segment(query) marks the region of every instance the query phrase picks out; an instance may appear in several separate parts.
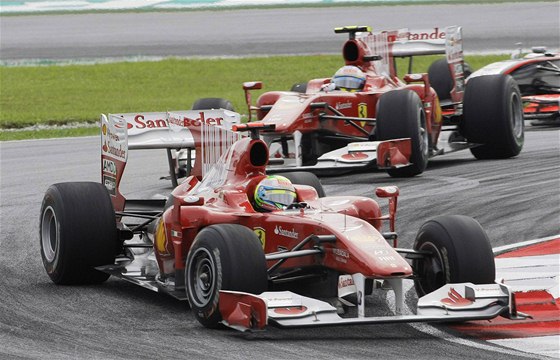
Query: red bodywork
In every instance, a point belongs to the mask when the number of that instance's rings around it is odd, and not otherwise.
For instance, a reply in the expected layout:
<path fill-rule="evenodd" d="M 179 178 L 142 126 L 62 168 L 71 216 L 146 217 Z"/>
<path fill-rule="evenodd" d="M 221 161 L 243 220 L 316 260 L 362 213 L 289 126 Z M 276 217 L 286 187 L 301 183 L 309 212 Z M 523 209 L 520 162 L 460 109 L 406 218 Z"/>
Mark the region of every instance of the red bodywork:
<path fill-rule="evenodd" d="M 374 200 L 365 197 L 343 196 L 320 198 L 311 186 L 296 185 L 298 201 L 308 203 L 306 208 L 264 213 L 255 211 L 252 205 L 252 195 L 258 182 L 264 177 L 268 154 L 265 143 L 260 140 L 245 138 L 236 143 L 222 158 L 224 162 L 220 165 L 201 182 L 194 177 L 189 178 L 172 192 L 173 206 L 164 213 L 162 219 L 166 231 L 156 233 L 154 245 L 159 268 L 163 275 L 174 275 L 176 271 L 184 271 L 186 257 L 197 233 L 203 228 L 212 224 L 240 224 L 256 232 L 259 236 L 265 253 L 273 253 L 293 248 L 304 239 L 312 235 L 336 235 L 336 242 L 324 243 L 322 256 L 311 256 L 289 259 L 278 270 L 311 266 L 322 266 L 346 274 L 361 273 L 368 277 L 381 278 L 406 277 L 412 274 L 412 268 L 387 242 L 380 232 L 382 219 L 394 221 L 397 191 L 381 190 L 378 195 L 388 197 L 393 205 L 390 215 L 382 216 L 379 206 Z M 311 243 L 303 249 L 313 247 Z M 269 261 L 269 267 L 274 263 Z"/>
<path fill-rule="evenodd" d="M 350 31 L 338 31 L 334 32 L 350 32 L 350 39 L 345 42 L 342 51 L 345 65 L 358 66 L 366 74 L 366 83 L 362 90 L 355 92 L 336 90 L 328 91 L 329 78 L 312 79 L 307 83 L 305 93 L 282 91 L 272 91 L 261 94 L 254 107 L 251 103 L 250 90 L 263 88 L 261 82 L 244 83 L 244 88 L 249 112 L 256 112 L 256 119 L 266 124 L 275 124 L 274 134 L 264 133 L 266 139 L 290 138 L 296 131 L 302 132 L 304 140 L 306 135 L 318 136 L 321 149 L 318 154 L 340 147 L 340 143 L 332 144 L 332 137 L 337 136 L 339 140 L 344 142 L 375 139 L 375 125 L 377 104 L 381 95 L 392 90 L 409 89 L 417 93 L 423 104 L 426 117 L 426 129 L 431 144 L 437 144 L 443 123 L 442 112 L 436 92 L 431 86 L 427 74 L 408 74 L 403 77 L 404 81 L 398 77 L 394 61 L 396 57 L 442 53 L 444 51 L 434 52 L 416 50 L 403 53 L 395 49 L 403 36 L 396 31 L 384 32 L 377 36 L 383 37 L 381 53 L 373 53 L 375 46 L 369 40 L 374 34 L 359 37 Z M 455 105 L 463 101 L 463 63 L 461 46 L 457 58 L 450 61 L 450 71 L 456 84 L 450 94 Z M 457 113 L 456 105 L 444 109 L 446 115 L 452 116 Z M 438 39 L 445 39 L 445 33 L 435 28 Z M 346 119 L 332 119 L 324 116 L 325 114 L 348 118 Z M 413 38 L 413 33 L 407 33 L 409 39 Z"/>

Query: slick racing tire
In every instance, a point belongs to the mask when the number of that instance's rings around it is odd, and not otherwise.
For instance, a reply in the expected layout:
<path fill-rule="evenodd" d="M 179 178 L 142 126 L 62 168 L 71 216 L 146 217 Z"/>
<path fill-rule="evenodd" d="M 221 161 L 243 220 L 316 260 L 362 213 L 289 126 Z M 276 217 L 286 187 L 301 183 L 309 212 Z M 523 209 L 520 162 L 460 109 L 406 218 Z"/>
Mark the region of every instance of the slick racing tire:
<path fill-rule="evenodd" d="M 289 179 L 293 184 L 306 185 L 313 187 L 316 191 L 319 198 L 325 197 L 326 195 L 322 185 L 319 179 L 315 174 L 308 172 L 288 172 L 286 173 L 279 174 Z"/>
<path fill-rule="evenodd" d="M 435 90 L 437 94 L 440 101 L 449 100 L 451 99 L 451 92 L 453 88 L 454 83 L 451 72 L 449 68 L 449 65 L 446 59 L 440 59 L 433 62 L 430 66 L 428 70 L 428 75 L 431 87 Z M 463 63 L 463 68 L 464 78 L 467 78 L 472 73 L 472 69 L 468 63 Z"/>
<path fill-rule="evenodd" d="M 220 224 L 208 226 L 198 233 L 187 256 L 185 274 L 187 295 L 192 311 L 199 322 L 207 328 L 217 328 L 222 320 L 219 310 L 219 290 L 231 290 L 259 294 L 266 291 L 268 282 L 266 262 L 261 242 L 255 233 L 246 227 L 235 224 Z"/>
<path fill-rule="evenodd" d="M 301 93 L 305 94 L 307 90 L 307 83 L 297 83 L 293 85 L 292 86 L 290 90 L 290 91 L 295 92 Z"/>
<path fill-rule="evenodd" d="M 48 275 L 54 283 L 67 285 L 72 284 L 92 284 L 104 282 L 111 275 L 95 270 L 96 266 L 114 264 L 117 248 L 118 239 L 115 214 L 111 200 L 106 189 L 102 184 L 90 182 L 57 183 L 49 187 L 44 197 L 41 208 L 40 229 L 40 244 L 43 263 Z"/>
<path fill-rule="evenodd" d="M 448 283 L 455 283 L 470 282 L 476 284 L 487 284 L 495 282 L 495 264 L 492 249 L 486 233 L 477 221 L 469 217 L 453 215 L 451 216 L 441 216 L 423 224 L 418 233 L 413 248 L 418 251 L 429 252 L 427 256 L 413 261 L 413 266 L 416 279 L 415 286 L 417 294 L 421 297 L 435 290 Z"/>
<path fill-rule="evenodd" d="M 482 144 L 471 149 L 472 154 L 478 159 L 501 159 L 513 157 L 519 154 L 524 144 L 524 124 L 521 94 L 515 80 L 509 75 L 498 74 L 475 77 L 469 80 L 466 85 L 464 101 L 464 121 L 461 127 L 462 135 L 470 142 Z"/>
<path fill-rule="evenodd" d="M 192 110 L 200 110 L 219 109 L 223 109 L 233 111 L 235 111 L 232 103 L 228 100 L 221 98 L 203 98 L 196 100 L 192 106 Z"/>
<path fill-rule="evenodd" d="M 411 177 L 422 173 L 426 168 L 428 161 L 429 142 L 428 133 L 426 126 L 426 117 L 421 100 L 417 94 L 411 90 L 393 90 L 382 95 L 379 100 L 377 111 L 377 121 L 375 129 L 377 140 L 387 140 L 401 138 L 411 138 L 412 146 L 412 151 L 410 161 L 412 164 L 405 167 L 397 168 L 388 170 L 389 175 L 395 177 Z"/>

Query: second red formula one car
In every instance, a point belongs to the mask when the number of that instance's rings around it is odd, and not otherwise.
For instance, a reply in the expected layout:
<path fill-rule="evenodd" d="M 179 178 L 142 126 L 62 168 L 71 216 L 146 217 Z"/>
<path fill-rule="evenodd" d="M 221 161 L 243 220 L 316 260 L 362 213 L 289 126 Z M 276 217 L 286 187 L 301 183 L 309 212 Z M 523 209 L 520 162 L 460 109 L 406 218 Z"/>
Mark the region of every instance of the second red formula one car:
<path fill-rule="evenodd" d="M 424 321 L 458 321 L 493 318 L 500 315 L 512 318 L 522 317 L 507 286 L 495 283 L 494 257 L 486 233 L 474 219 L 463 216 L 440 216 L 426 222 L 421 228 L 412 249 L 398 248 L 395 226 L 399 189 L 393 186 L 377 188 L 374 194 L 389 201 L 388 214 L 382 214 L 378 203 L 369 197 L 346 196 L 326 197 L 319 181 L 312 173 L 301 173 L 269 176 L 265 171 L 269 155 L 266 143 L 259 139 L 258 131 L 272 131 L 274 126 L 257 123 L 234 125 L 234 130 L 251 131 L 251 137 L 238 138 L 229 149 L 221 146 L 231 140 L 229 131 L 223 137 L 219 125 L 202 122 L 195 128 L 191 122 L 182 122 L 174 115 L 173 126 L 187 126 L 196 137 L 196 145 L 212 148 L 197 154 L 214 154 L 214 164 L 201 181 L 193 176 L 174 189 L 168 200 L 124 198 L 119 189 L 128 157 L 126 119 L 116 116 L 102 117 L 102 184 L 90 182 L 55 183 L 46 191 L 41 208 L 40 233 L 41 256 L 47 273 L 55 284 L 87 284 L 103 282 L 113 275 L 151 290 L 164 292 L 188 302 L 199 323 L 211 328 L 223 324 L 242 330 L 263 329 L 268 323 L 288 327 Z M 384 317 L 368 316 L 365 298 L 376 292 L 393 290 L 395 297 L 394 315 Z M 414 280 L 419 298 L 417 314 L 403 315 L 404 299 L 403 280 Z M 330 298 L 356 310 L 345 313 L 325 300 Z M 201 127 L 211 129 L 201 138 L 197 134 Z"/>
<path fill-rule="evenodd" d="M 407 177 L 422 173 L 431 157 L 448 152 L 469 148 L 477 159 L 508 158 L 518 155 L 522 148 L 524 139 L 523 118 L 521 95 L 515 81 L 508 75 L 500 74 L 476 77 L 465 84 L 461 27 L 436 28 L 425 31 L 402 30 L 373 33 L 365 26 L 335 28 L 335 33 L 347 33 L 349 37 L 342 49 L 344 66 L 331 77 L 314 79 L 294 87 L 292 91 L 272 91 L 262 94 L 253 106 L 249 91 L 262 88 L 262 82 L 249 82 L 244 84 L 249 112 L 253 112 L 259 122 L 276 125 L 274 131 L 263 132 L 263 138 L 271 148 L 270 172 L 279 171 L 306 170 L 321 173 L 332 173 L 370 166 L 385 167 L 390 175 Z M 406 74 L 402 81 L 397 75 L 395 58 L 444 53 L 447 58 L 427 74 Z M 379 162 L 379 146 L 391 149 Z M 410 154 L 410 162 L 404 164 L 400 155 Z M 382 144 L 390 139 L 391 144 Z"/>

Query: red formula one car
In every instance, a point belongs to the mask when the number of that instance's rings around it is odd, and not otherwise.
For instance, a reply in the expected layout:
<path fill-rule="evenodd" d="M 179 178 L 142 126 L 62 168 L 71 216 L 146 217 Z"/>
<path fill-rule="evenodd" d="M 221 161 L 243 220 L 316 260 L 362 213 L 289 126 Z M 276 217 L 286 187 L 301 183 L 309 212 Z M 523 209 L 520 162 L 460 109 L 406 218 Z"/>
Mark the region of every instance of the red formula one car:
<path fill-rule="evenodd" d="M 463 216 L 441 216 L 426 222 L 419 231 L 413 249 L 397 248 L 397 235 L 394 228 L 399 190 L 393 186 L 378 188 L 375 195 L 389 200 L 388 214 L 383 215 L 377 202 L 370 198 L 349 196 L 325 197 L 319 181 L 312 173 L 300 173 L 268 176 L 265 171 L 269 156 L 267 144 L 259 138 L 258 131 L 273 131 L 273 125 L 254 123 L 233 126 L 251 132 L 251 136 L 240 138 L 224 151 L 218 150 L 231 134 L 224 135 L 217 125 L 201 125 L 212 129 L 196 145 L 208 147 L 222 154 L 202 180 L 192 176 L 173 190 L 168 200 L 125 199 L 118 189 L 128 157 L 126 120 L 118 116 L 102 117 L 102 184 L 87 182 L 62 183 L 53 185 L 47 190 L 41 207 L 40 234 L 41 255 L 47 273 L 55 284 L 81 284 L 100 283 L 113 275 L 152 290 L 166 293 L 188 302 L 196 317 L 204 326 L 213 327 L 223 324 L 242 330 L 264 328 L 268 323 L 283 326 L 304 326 L 423 321 L 454 321 L 474 319 L 488 319 L 501 315 L 513 318 L 524 316 L 516 312 L 514 300 L 507 286 L 495 283 L 494 257 L 486 234 L 476 220 Z M 395 315 L 371 318 L 366 310 L 364 298 L 374 292 L 394 290 L 396 301 Z M 417 315 L 403 315 L 403 282 L 407 279 L 414 280 L 419 297 Z M 317 297 L 339 299 L 356 311 L 346 313 Z M 384 221 L 389 223 L 389 231 L 382 231 Z"/>
<path fill-rule="evenodd" d="M 479 76 L 483 76 L 499 74 L 506 74 L 512 76 L 517 83 L 520 89 L 524 106 L 524 117 L 528 120 L 532 120 L 531 125 L 548 124 L 553 124 L 560 125 L 560 54 L 555 54 L 547 52 L 545 48 L 536 47 L 532 49 L 532 53 L 523 56 L 517 55 L 512 59 L 499 62 L 488 65 L 473 73 L 470 78 L 475 78 Z"/>
<path fill-rule="evenodd" d="M 413 176 L 423 172 L 430 158 L 447 152 L 470 148 L 475 157 L 480 159 L 513 157 L 521 151 L 524 138 L 522 104 L 518 87 L 510 76 L 499 74 L 474 78 L 465 85 L 461 27 L 421 31 L 400 30 L 371 33 L 368 26 L 335 28 L 335 33 L 348 33 L 349 37 L 342 49 L 345 66 L 332 77 L 312 80 L 294 87 L 292 91 L 271 91 L 263 94 L 252 104 L 250 91 L 262 88 L 262 82 L 249 82 L 244 84 L 249 112 L 255 114 L 258 121 L 275 125 L 275 131 L 263 132 L 263 138 L 271 150 L 270 172 L 277 171 L 306 170 L 321 173 L 332 173 L 370 166 L 387 169 L 391 176 Z M 397 75 L 395 58 L 409 57 L 432 54 L 446 54 L 446 59 L 435 63 L 429 74 L 406 74 L 402 81 Z M 410 162 L 404 162 L 401 155 L 410 156 Z"/>

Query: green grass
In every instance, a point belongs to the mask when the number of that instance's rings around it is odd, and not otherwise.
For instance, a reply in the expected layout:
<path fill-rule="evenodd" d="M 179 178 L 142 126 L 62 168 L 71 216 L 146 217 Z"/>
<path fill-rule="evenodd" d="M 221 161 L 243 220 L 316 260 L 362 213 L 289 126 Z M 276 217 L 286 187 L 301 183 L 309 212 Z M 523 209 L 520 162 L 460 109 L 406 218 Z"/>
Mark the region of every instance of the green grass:
<path fill-rule="evenodd" d="M 61 125 L 76 122 L 96 123 L 101 113 L 162 111 L 189 109 L 196 99 L 206 97 L 217 97 L 229 99 L 237 111 L 246 113 L 242 83 L 246 81 L 261 80 L 264 84 L 263 91 L 255 92 L 255 96 L 264 91 L 289 89 L 293 84 L 315 78 L 329 77 L 343 64 L 340 55 L 318 55 L 314 56 L 284 56 L 241 59 L 170 59 L 154 62 L 128 62 L 88 65 L 43 66 L 27 67 L 0 67 L 0 129 L 19 129 L 38 124 Z M 96 129 L 58 129 L 35 131 L 0 131 L 0 140 L 47 137 L 76 136 L 96 133 Z M 467 56 L 466 60 L 474 70 L 486 64 L 507 58 L 507 55 L 493 56 Z M 414 72 L 425 72 L 436 57 L 416 57 Z"/>
<path fill-rule="evenodd" d="M 0 140 L 3 141 L 38 139 L 72 137 L 90 136 L 99 135 L 100 132 L 99 127 L 95 127 L 87 126 L 89 127 L 69 128 L 71 129 L 63 128 L 59 129 L 55 128 L 51 129 L 23 130 L 18 130 L 12 131 L 8 130 L 0 131 Z"/>

